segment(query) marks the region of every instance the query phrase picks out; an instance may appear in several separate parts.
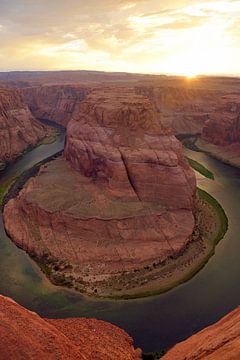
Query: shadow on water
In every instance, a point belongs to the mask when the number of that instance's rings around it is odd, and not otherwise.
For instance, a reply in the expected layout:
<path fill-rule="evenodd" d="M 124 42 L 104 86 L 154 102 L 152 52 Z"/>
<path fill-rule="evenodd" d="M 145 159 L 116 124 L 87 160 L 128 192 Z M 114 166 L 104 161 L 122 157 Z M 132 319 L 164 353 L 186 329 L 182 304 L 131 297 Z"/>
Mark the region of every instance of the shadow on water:
<path fill-rule="evenodd" d="M 123 328 L 134 338 L 136 346 L 140 346 L 146 352 L 166 348 L 187 337 L 198 330 L 217 320 L 240 303 L 240 288 L 239 284 L 240 264 L 239 260 L 240 244 L 239 238 L 240 208 L 240 171 L 211 158 L 204 154 L 186 150 L 187 155 L 205 166 L 215 174 L 215 182 L 198 175 L 198 185 L 217 199 L 223 207 L 229 219 L 229 229 L 225 237 L 216 248 L 215 254 L 206 265 L 196 276 L 186 283 L 162 295 L 142 299 L 120 301 L 96 300 L 84 297 L 78 293 L 51 285 L 31 259 L 11 242 L 5 233 L 1 216 L 0 221 L 0 293 L 13 298 L 21 304 L 30 309 L 36 311 L 43 316 L 50 317 L 66 317 L 77 316 L 94 317 L 112 322 Z M 9 167 L 0 179 L 0 184 L 10 177 L 31 167 L 36 163 L 62 149 L 64 144 L 64 134 L 60 134 L 55 143 L 41 146 L 26 154 L 20 159 Z"/>

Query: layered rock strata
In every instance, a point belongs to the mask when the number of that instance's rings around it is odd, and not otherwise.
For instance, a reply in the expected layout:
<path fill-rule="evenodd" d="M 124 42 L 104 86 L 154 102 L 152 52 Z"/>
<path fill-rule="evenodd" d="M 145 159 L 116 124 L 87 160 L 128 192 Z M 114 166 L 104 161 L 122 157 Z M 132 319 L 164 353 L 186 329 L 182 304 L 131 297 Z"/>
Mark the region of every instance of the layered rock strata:
<path fill-rule="evenodd" d="M 240 144 L 240 95 L 230 94 L 219 99 L 219 104 L 215 111 L 210 115 L 209 120 L 205 124 L 202 134 L 202 138 L 207 141 L 216 145 L 225 146 L 230 145 L 236 143 Z"/>
<path fill-rule="evenodd" d="M 176 86 L 162 86 L 158 85 L 146 86 L 136 86 L 136 92 L 148 97 L 154 105 L 164 126 L 169 128 L 176 135 L 193 134 L 201 134 L 204 124 L 209 118 L 209 114 L 215 109 L 216 103 L 221 93 L 218 91 L 209 90 L 205 89 L 193 88 L 189 85 L 184 87 L 179 84 Z"/>
<path fill-rule="evenodd" d="M 196 187 L 195 175 L 184 159 L 180 142 L 166 131 L 159 122 L 154 109 L 148 99 L 135 93 L 131 88 L 118 91 L 111 89 L 93 91 L 79 106 L 68 126 L 65 150 L 65 160 L 61 158 L 43 166 L 38 176 L 29 180 L 27 184 L 16 199 L 10 201 L 5 208 L 4 215 L 6 229 L 16 244 L 42 261 L 52 264 L 51 269 L 65 275 L 65 282 L 72 284 L 81 291 L 110 295 L 112 287 L 116 289 L 138 286 L 137 271 L 144 270 L 142 284 L 147 281 L 144 277 L 151 267 L 163 262 L 170 257 L 174 257 L 183 252 L 190 240 L 195 226 L 194 213 L 194 203 Z"/>
<path fill-rule="evenodd" d="M 209 119 L 204 125 L 201 138 L 196 144 L 200 149 L 207 152 L 217 158 L 225 162 L 235 166 L 240 167 L 240 94 L 234 93 L 223 96 L 219 99 L 219 103 L 214 112 L 210 114 Z"/>
<path fill-rule="evenodd" d="M 36 313 L 29 311 L 16 303 L 12 299 L 0 296 L 0 354 L 1 359 L 16 360 L 34 359 L 43 360 L 47 359 L 52 360 L 111 360 L 141 360 L 141 351 L 133 348 L 133 340 L 124 331 L 109 323 L 93 319 L 76 318 L 66 319 L 42 319 Z"/>
<path fill-rule="evenodd" d="M 238 307 L 216 323 L 208 327 L 173 347 L 162 359 L 167 360 L 197 360 L 201 359 L 208 360 L 238 360 L 240 357 L 240 308 Z"/>
<path fill-rule="evenodd" d="M 27 87 L 21 90 L 26 102 L 31 110 L 34 116 L 39 119 L 43 119 L 53 121 L 62 125 L 66 126 L 73 114 L 76 106 L 84 99 L 90 91 L 90 87 L 85 86 L 69 85 L 45 85 L 39 86 Z"/>
<path fill-rule="evenodd" d="M 15 90 L 0 88 L 0 162 L 4 163 L 13 159 L 19 155 L 30 146 L 34 145 L 42 138 L 46 135 L 46 131 L 43 125 L 38 122 L 32 115 L 19 92 Z"/>

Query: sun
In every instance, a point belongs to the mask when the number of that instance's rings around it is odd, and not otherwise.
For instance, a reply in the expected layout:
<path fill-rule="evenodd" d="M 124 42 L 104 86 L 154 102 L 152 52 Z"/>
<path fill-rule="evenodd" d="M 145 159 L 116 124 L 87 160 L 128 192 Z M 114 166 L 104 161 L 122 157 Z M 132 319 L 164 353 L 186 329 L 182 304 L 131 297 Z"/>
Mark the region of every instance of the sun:
<path fill-rule="evenodd" d="M 195 72 L 190 72 L 186 74 L 183 75 L 185 76 L 187 80 L 192 80 L 197 79 L 195 78 L 199 75 Z"/>

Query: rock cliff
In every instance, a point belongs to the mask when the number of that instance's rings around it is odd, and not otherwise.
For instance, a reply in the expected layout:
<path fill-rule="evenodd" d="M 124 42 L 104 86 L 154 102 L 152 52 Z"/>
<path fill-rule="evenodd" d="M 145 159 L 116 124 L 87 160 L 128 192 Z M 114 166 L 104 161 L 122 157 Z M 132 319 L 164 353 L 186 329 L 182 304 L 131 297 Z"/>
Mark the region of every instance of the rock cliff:
<path fill-rule="evenodd" d="M 16 303 L 12 299 L 0 296 L 0 354 L 1 359 L 16 360 L 34 359 L 43 360 L 47 359 L 54 360 L 113 360 L 141 360 L 141 351 L 133 348 L 133 341 L 124 331 L 109 323 L 92 319 L 77 318 L 65 319 L 42 319 L 35 313 L 29 311 Z"/>
<path fill-rule="evenodd" d="M 219 99 L 218 105 L 213 113 L 211 113 L 209 119 L 205 124 L 203 128 L 202 137 L 205 140 L 216 145 L 224 146 L 233 144 L 234 143 L 240 143 L 240 95 L 230 94 Z"/>
<path fill-rule="evenodd" d="M 38 86 L 28 87 L 21 89 L 26 102 L 31 110 L 33 114 L 36 118 L 54 121 L 64 126 L 69 122 L 78 103 L 82 101 L 90 91 L 90 88 L 86 86 L 70 85 L 44 85 Z"/>
<path fill-rule="evenodd" d="M 11 160 L 19 155 L 29 146 L 35 145 L 38 141 L 46 135 L 46 131 L 43 125 L 36 121 L 35 119 L 24 102 L 22 97 L 18 91 L 9 89 L 0 88 L 0 163 Z"/>
<path fill-rule="evenodd" d="M 204 125 L 201 138 L 197 140 L 196 144 L 199 149 L 207 152 L 211 155 L 226 163 L 230 164 L 234 166 L 240 167 L 240 94 L 236 92 L 234 93 L 230 93 L 219 98 L 218 104 L 215 109 L 210 115 L 208 120 Z"/>
<path fill-rule="evenodd" d="M 162 86 L 155 84 L 157 85 L 145 86 L 136 86 L 136 92 L 148 97 L 154 105 L 158 113 L 162 123 L 171 130 L 175 135 L 186 134 L 201 134 L 203 126 L 208 119 L 210 114 L 213 110 L 220 92 L 219 91 L 195 88 L 185 86 L 184 88 L 181 84 L 176 84 L 179 86 Z"/>
<path fill-rule="evenodd" d="M 121 91 L 115 91 L 111 88 L 104 91 L 98 90 L 90 94 L 68 126 L 65 150 L 65 158 L 69 160 L 73 167 L 84 175 L 106 183 L 111 190 L 123 197 L 128 196 L 141 201 L 156 202 L 160 201 L 162 206 L 173 209 L 193 209 L 193 197 L 195 189 L 195 179 L 191 170 L 185 162 L 183 157 L 181 144 L 162 126 L 149 100 L 143 96 L 135 95 L 132 89 Z M 176 184 L 181 190 L 176 192 L 174 198 L 170 196 L 172 190 L 176 190 Z"/>
<path fill-rule="evenodd" d="M 237 308 L 221 319 L 221 320 L 199 332 L 189 338 L 173 347 L 162 359 L 165 360 L 197 360 L 201 359 L 208 360 L 238 360 L 240 357 L 240 308 Z"/>
<path fill-rule="evenodd" d="M 132 89 L 115 90 L 111 88 L 103 90 L 97 90 L 88 95 L 87 99 L 80 104 L 68 126 L 65 150 L 65 160 L 61 158 L 42 167 L 38 176 L 30 180 L 16 199 L 10 201 L 5 208 L 4 213 L 5 226 L 15 243 L 50 266 L 58 280 L 64 274 L 64 283 L 72 285 L 81 291 L 106 295 L 110 295 L 120 291 L 142 286 L 148 282 L 149 273 L 168 258 L 177 256 L 184 250 L 191 239 L 195 225 L 194 214 L 194 203 L 196 187 L 195 175 L 184 160 L 181 143 L 166 131 L 158 120 L 154 109 L 148 99 L 135 93 Z"/>

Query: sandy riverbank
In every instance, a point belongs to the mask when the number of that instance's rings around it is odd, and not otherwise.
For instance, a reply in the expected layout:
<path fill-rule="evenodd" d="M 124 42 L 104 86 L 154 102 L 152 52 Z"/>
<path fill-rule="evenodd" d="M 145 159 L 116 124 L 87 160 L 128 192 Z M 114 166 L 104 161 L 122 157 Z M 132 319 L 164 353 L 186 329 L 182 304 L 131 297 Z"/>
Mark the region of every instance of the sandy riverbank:
<path fill-rule="evenodd" d="M 240 144 L 234 144 L 226 146 L 220 146 L 208 143 L 202 139 L 198 138 L 194 144 L 197 148 L 199 150 L 205 152 L 211 156 L 225 163 L 235 167 L 240 168 Z"/>

